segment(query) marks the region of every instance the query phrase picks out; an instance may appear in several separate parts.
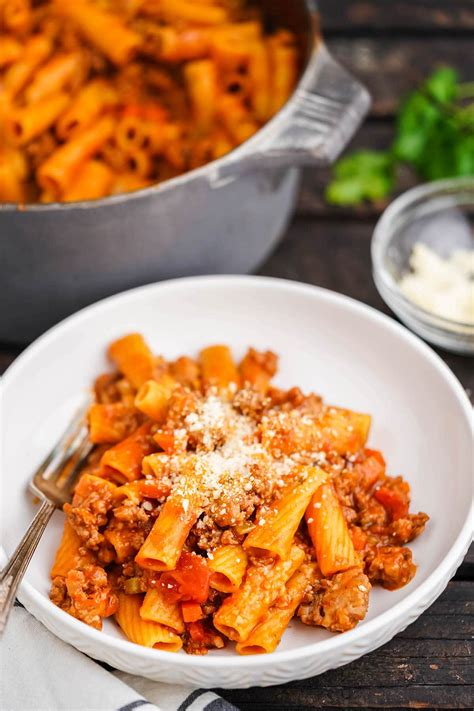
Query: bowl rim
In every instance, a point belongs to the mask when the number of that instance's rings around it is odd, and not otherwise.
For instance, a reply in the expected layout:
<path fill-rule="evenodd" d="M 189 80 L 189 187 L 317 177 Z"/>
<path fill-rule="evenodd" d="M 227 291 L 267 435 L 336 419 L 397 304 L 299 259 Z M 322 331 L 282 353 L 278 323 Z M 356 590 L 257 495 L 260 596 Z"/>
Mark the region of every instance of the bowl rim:
<path fill-rule="evenodd" d="M 453 196 L 469 187 L 473 192 L 473 208 L 474 206 L 474 177 L 468 176 L 439 180 L 417 186 L 406 191 L 393 200 L 384 211 L 376 223 L 371 240 L 371 252 L 372 266 L 376 285 L 385 302 L 385 297 L 377 283 L 378 278 L 382 285 L 399 303 L 399 307 L 426 324 L 443 329 L 452 336 L 460 336 L 459 329 L 474 333 L 474 324 L 444 317 L 433 313 L 413 302 L 402 293 L 397 282 L 384 266 L 383 259 L 387 246 L 387 240 L 390 233 L 392 224 L 405 209 L 419 200 L 423 200 L 427 204 L 434 198 L 439 191 L 450 190 Z"/>
<path fill-rule="evenodd" d="M 473 537 L 472 522 L 474 514 L 474 501 L 450 550 L 441 563 L 418 588 L 410 592 L 390 609 L 378 615 L 372 620 L 347 632 L 291 650 L 279 651 L 266 655 L 241 656 L 236 654 L 223 657 L 209 655 L 204 657 L 182 654 L 171 654 L 165 651 L 145 648 L 124 639 L 113 637 L 86 625 L 57 607 L 31 584 L 24 580 L 21 585 L 18 597 L 29 611 L 43 621 L 53 617 L 58 627 L 68 627 L 71 632 L 88 639 L 94 646 L 100 659 L 102 649 L 122 651 L 126 656 L 153 662 L 157 668 L 162 662 L 179 668 L 220 670 L 245 668 L 250 664 L 261 669 L 272 666 L 279 662 L 294 662 L 301 659 L 336 651 L 376 636 L 391 624 L 399 624 L 402 619 L 413 621 L 409 616 L 410 610 L 423 611 L 443 589 L 461 562 Z M 274 288 L 342 306 L 390 331 L 405 341 L 430 363 L 449 386 L 464 414 L 469 430 L 474 430 L 470 402 L 464 389 L 452 371 L 428 345 L 395 320 L 372 307 L 347 296 L 321 287 L 273 277 L 220 275 L 187 277 L 150 284 L 125 291 L 92 304 L 56 324 L 27 347 L 9 367 L 0 381 L 0 403 L 5 388 L 16 377 L 16 373 L 28 361 L 35 358 L 36 351 L 46 347 L 66 330 L 73 328 L 89 317 L 94 311 L 101 310 L 134 297 L 157 291 L 168 291 L 212 286 L 223 287 L 250 287 L 264 290 Z"/>

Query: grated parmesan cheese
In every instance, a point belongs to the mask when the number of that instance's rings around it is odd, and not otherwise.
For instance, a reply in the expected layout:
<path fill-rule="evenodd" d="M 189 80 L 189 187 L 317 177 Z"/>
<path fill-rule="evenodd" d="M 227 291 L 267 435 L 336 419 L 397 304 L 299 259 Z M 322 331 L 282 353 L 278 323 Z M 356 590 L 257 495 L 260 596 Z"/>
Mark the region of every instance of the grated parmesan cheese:
<path fill-rule="evenodd" d="M 474 325 L 474 250 L 456 250 L 445 260 L 423 243 L 415 243 L 409 262 L 412 271 L 402 277 L 399 283 L 400 291 L 404 296 L 415 304 L 437 316 L 464 323 Z"/>
<path fill-rule="evenodd" d="M 198 495 L 203 514 L 195 525 L 201 546 L 210 551 L 215 547 L 224 528 L 236 526 L 263 526 L 274 510 L 274 505 L 288 485 L 297 485 L 301 465 L 314 464 L 324 466 L 328 465 L 327 456 L 331 456 L 331 467 L 335 466 L 332 455 L 320 450 L 318 437 L 313 438 L 315 451 L 297 451 L 288 456 L 276 447 L 268 446 L 268 442 L 286 432 L 300 432 L 297 427 L 313 427 L 314 419 L 306 413 L 302 415 L 297 409 L 270 410 L 260 418 L 251 415 L 253 411 L 238 407 L 241 394 L 245 402 L 246 392 L 240 390 L 232 401 L 227 393 L 220 393 L 213 387 L 205 395 L 195 394 L 189 411 L 170 428 L 176 440 L 182 441 L 184 446 L 172 454 L 160 453 L 160 458 L 174 494 L 181 498 L 183 510 L 187 513 L 194 494 Z M 260 519 L 252 525 L 251 518 L 258 508 Z M 227 542 L 234 542 L 230 534 Z"/>

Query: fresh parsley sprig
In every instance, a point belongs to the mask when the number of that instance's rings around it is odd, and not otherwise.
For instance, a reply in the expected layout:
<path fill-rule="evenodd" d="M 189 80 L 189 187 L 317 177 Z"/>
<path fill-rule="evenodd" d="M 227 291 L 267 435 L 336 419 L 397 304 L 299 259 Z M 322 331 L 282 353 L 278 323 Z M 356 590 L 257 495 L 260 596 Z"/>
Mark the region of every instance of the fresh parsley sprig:
<path fill-rule="evenodd" d="M 333 167 L 332 179 L 326 189 L 325 196 L 329 203 L 342 206 L 356 206 L 366 201 L 375 202 L 382 201 L 390 195 L 396 187 L 397 169 L 403 163 L 412 167 L 420 179 L 428 181 L 457 176 L 474 176 L 474 102 L 467 103 L 469 99 L 474 98 L 474 82 L 460 84 L 457 72 L 449 67 L 442 67 L 434 72 L 418 89 L 409 94 L 397 113 L 395 138 L 389 151 L 359 150 L 339 160 Z"/>

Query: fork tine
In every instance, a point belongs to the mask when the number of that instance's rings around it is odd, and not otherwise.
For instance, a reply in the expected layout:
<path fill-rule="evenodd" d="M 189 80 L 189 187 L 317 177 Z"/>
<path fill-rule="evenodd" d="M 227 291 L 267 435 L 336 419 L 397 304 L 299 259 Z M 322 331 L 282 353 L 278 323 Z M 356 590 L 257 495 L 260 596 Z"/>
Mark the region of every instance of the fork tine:
<path fill-rule="evenodd" d="M 36 474 L 35 478 L 39 476 L 42 480 L 50 482 L 52 484 L 57 484 L 60 480 L 66 466 L 69 461 L 73 458 L 77 459 L 78 452 L 88 440 L 88 432 L 85 426 L 81 425 L 75 434 L 73 439 L 68 442 L 67 448 L 62 451 L 58 451 L 56 458 L 45 472 L 41 472 L 40 475 Z"/>
<path fill-rule="evenodd" d="M 66 454 L 70 456 L 74 450 L 74 447 L 84 425 L 84 419 L 91 402 L 91 397 L 84 398 L 84 403 L 79 407 L 76 413 L 61 437 L 56 443 L 52 449 L 38 468 L 34 478 L 46 478 L 48 470 L 56 459 L 60 456 L 63 462 L 67 459 Z"/>
<path fill-rule="evenodd" d="M 56 484 L 61 493 L 64 498 L 68 498 L 72 495 L 72 490 L 76 483 L 79 474 L 80 474 L 87 459 L 94 447 L 87 438 L 85 438 L 75 454 L 77 458 L 70 472 L 61 485 Z"/>

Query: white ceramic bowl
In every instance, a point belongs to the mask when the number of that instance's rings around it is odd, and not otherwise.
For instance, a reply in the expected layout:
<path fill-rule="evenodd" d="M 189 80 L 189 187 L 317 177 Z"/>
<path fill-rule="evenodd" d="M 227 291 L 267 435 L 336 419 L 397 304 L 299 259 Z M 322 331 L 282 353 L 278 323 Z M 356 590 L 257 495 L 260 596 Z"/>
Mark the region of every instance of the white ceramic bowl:
<path fill-rule="evenodd" d="M 28 610 L 56 635 L 86 653 L 117 668 L 153 679 L 202 686 L 240 687 L 275 684 L 305 678 L 346 663 L 382 645 L 416 619 L 442 591 L 463 558 L 471 538 L 472 449 L 471 410 L 465 392 L 448 368 L 423 342 L 389 318 L 357 302 L 322 289 L 284 281 L 251 277 L 202 277 L 167 282 L 140 288 L 102 301 L 61 322 L 27 349 L 8 370 L 2 382 L 2 540 L 7 553 L 11 553 L 36 510 L 26 487 L 31 474 L 60 433 L 83 392 L 107 365 L 104 355 L 107 342 L 131 330 L 143 332 L 154 350 L 170 357 L 194 352 L 211 342 L 228 342 L 239 357 L 248 346 L 273 349 L 281 355 L 281 368 L 276 382 L 284 387 L 296 384 L 324 395 L 331 402 L 373 414 L 370 443 L 386 454 L 390 474 L 403 474 L 413 486 L 412 510 L 424 510 L 432 517 L 425 532 L 412 546 L 419 568 L 414 581 L 395 593 L 376 588 L 371 595 L 368 617 L 354 630 L 338 636 L 293 621 L 276 653 L 267 656 L 238 657 L 232 648 L 198 657 L 146 649 L 126 641 L 113 622 L 107 621 L 100 633 L 60 611 L 48 600 L 49 570 L 59 538 L 63 514 L 57 511 L 28 569 L 19 597 Z"/>

